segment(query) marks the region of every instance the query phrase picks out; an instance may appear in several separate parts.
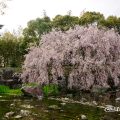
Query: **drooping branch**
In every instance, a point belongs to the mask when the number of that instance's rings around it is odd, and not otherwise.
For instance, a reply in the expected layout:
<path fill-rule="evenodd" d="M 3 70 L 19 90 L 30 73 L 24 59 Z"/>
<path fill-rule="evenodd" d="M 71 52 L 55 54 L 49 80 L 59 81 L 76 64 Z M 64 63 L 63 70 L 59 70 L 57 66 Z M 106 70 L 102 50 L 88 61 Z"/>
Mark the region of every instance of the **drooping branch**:
<path fill-rule="evenodd" d="M 89 90 L 95 86 L 104 87 L 108 88 L 111 87 L 120 86 L 120 36 L 113 30 L 109 30 L 107 31 L 102 29 L 98 29 L 96 26 L 82 27 L 77 26 L 73 29 L 71 29 L 65 32 L 59 31 L 53 31 L 48 34 L 42 36 L 42 39 L 40 43 L 40 46 L 36 47 L 32 47 L 29 53 L 29 54 L 26 55 L 26 59 L 24 63 L 24 71 L 22 75 L 22 77 L 24 81 L 33 82 L 37 82 L 41 84 L 45 83 L 46 84 L 52 83 L 57 84 L 58 84 L 63 87 L 69 88 L 73 88 L 83 90 Z"/>

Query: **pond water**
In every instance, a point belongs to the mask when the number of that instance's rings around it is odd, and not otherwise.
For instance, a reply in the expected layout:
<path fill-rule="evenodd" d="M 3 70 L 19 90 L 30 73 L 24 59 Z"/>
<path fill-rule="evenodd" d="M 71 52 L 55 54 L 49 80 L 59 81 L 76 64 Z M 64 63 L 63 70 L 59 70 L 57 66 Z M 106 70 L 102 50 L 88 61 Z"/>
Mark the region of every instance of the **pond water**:
<path fill-rule="evenodd" d="M 61 105 L 61 102 L 59 101 L 47 99 L 39 100 L 31 98 L 20 97 L 12 96 L 6 96 L 0 95 L 0 120 L 14 120 L 18 119 L 23 120 L 81 120 L 81 115 L 85 115 L 88 119 L 89 120 L 120 120 L 120 112 L 105 112 L 104 109 L 99 108 L 95 106 L 91 106 L 79 104 L 77 103 L 66 103 L 65 105 Z M 14 112 L 14 114 L 10 116 L 9 114 L 7 118 L 6 117 L 6 113 L 10 113 L 8 112 Z M 50 109 L 50 106 L 58 106 L 54 109 Z M 22 116 L 21 113 L 21 111 L 25 112 L 26 111 L 29 113 L 24 113 Z"/>

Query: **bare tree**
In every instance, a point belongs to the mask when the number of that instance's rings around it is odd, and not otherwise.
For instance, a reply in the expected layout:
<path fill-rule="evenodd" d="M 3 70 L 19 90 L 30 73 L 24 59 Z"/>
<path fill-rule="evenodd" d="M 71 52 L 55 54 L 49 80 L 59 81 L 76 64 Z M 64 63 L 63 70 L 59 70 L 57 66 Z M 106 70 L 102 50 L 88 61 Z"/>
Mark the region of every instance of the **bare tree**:
<path fill-rule="evenodd" d="M 7 1 L 12 1 L 10 0 L 0 0 L 0 13 L 1 15 L 5 14 L 5 11 L 4 11 L 7 7 Z"/>

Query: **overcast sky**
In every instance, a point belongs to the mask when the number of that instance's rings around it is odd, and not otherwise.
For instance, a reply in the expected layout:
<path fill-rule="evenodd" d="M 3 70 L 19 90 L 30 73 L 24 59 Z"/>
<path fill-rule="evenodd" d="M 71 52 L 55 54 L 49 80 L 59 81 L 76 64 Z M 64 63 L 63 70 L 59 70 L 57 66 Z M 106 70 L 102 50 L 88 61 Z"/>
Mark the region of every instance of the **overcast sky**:
<path fill-rule="evenodd" d="M 72 11 L 72 15 L 77 15 L 78 17 L 83 10 L 88 11 L 94 11 L 103 13 L 106 17 L 110 15 L 115 15 L 120 17 L 120 0 L 13 0 L 10 2 L 8 2 L 8 7 L 6 10 L 6 11 L 5 15 L 1 16 L 0 17 L 0 24 L 4 24 L 5 25 L 3 29 L 3 30 L 7 29 L 9 30 L 16 29 L 20 26 L 25 27 L 28 21 L 32 19 L 34 19 L 38 17 L 42 17 L 43 13 L 43 10 L 46 10 L 48 17 L 49 15 L 52 19 L 55 15 L 60 14 L 62 14 L 63 15 L 67 13 L 67 11 L 71 10 Z"/>

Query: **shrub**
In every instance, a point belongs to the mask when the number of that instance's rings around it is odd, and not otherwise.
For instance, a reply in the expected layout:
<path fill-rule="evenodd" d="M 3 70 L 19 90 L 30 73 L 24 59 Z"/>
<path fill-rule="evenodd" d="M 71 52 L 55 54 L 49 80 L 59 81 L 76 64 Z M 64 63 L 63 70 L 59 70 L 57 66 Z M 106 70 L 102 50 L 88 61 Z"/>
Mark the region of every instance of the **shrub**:
<path fill-rule="evenodd" d="M 58 95 L 59 92 L 58 87 L 59 86 L 52 84 L 48 84 L 50 85 L 45 85 L 43 88 L 44 95 L 47 96 L 54 95 Z"/>

